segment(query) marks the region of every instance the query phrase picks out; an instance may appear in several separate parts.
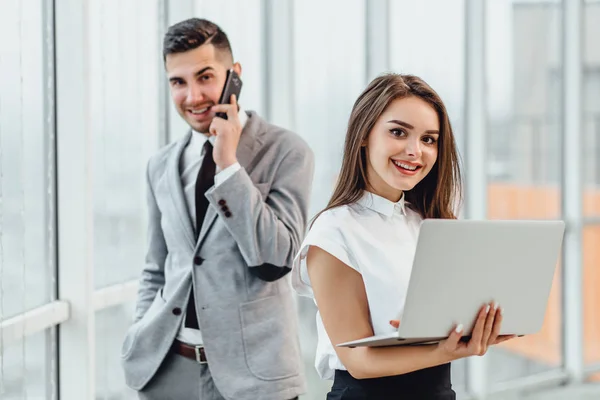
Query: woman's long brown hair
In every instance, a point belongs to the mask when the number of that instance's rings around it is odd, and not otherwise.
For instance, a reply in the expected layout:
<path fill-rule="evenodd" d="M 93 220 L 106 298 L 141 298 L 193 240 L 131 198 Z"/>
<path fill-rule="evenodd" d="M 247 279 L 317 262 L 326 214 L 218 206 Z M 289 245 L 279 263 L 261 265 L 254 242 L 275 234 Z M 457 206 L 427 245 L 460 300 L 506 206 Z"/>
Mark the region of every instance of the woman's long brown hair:
<path fill-rule="evenodd" d="M 458 153 L 452 129 L 445 106 L 437 93 L 421 79 L 411 75 L 387 74 L 378 77 L 372 81 L 355 102 L 348 124 L 341 170 L 332 196 L 326 208 L 317 214 L 313 221 L 323 212 L 336 207 L 353 204 L 361 198 L 368 185 L 366 147 L 362 146 L 381 115 L 394 100 L 409 97 L 416 97 L 422 99 L 433 107 L 439 117 L 440 131 L 437 161 L 427 176 L 411 190 L 404 193 L 406 202 L 410 202 L 411 207 L 424 218 L 436 218 L 455 219 L 454 211 L 461 194 L 461 176 Z"/>

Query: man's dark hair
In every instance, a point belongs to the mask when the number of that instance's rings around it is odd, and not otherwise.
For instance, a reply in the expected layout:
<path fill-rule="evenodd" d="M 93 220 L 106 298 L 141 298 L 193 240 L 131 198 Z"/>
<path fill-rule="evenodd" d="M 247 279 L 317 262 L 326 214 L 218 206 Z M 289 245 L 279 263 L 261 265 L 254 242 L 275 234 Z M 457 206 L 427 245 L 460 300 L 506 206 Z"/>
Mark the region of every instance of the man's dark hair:
<path fill-rule="evenodd" d="M 211 44 L 219 51 L 233 59 L 230 43 L 226 34 L 221 30 L 219 26 L 205 19 L 191 18 L 180 22 L 171 26 L 165 35 L 163 43 L 163 61 L 168 54 L 180 53 L 192 50 L 205 44 Z"/>

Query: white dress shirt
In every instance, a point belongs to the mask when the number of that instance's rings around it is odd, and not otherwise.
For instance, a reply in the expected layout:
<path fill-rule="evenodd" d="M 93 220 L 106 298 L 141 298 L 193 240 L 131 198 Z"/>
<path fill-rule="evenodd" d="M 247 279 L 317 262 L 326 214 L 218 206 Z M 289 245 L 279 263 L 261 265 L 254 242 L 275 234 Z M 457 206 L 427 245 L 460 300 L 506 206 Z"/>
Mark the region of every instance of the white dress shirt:
<path fill-rule="evenodd" d="M 184 190 L 188 211 L 195 230 L 196 228 L 195 187 L 198 173 L 200 169 L 204 156 L 204 144 L 208 139 L 214 147 L 216 136 L 207 136 L 193 130 L 190 140 L 182 154 L 179 167 L 182 186 Z M 201 331 L 197 329 L 189 328 L 185 327 L 186 316 L 184 311 L 183 321 L 177 336 L 177 340 L 192 345 L 201 345 L 203 342 Z M 215 177 L 215 187 L 220 185 L 241 168 L 240 163 L 236 163 L 221 171 L 217 169 Z M 240 108 L 239 113 L 239 119 L 243 130 L 248 119 L 247 115 L 244 110 Z"/>
<path fill-rule="evenodd" d="M 297 293 L 314 299 L 306 264 L 306 256 L 310 246 L 316 246 L 326 251 L 362 275 L 368 302 L 373 330 L 375 335 L 391 333 L 395 330 L 388 322 L 392 319 L 400 319 L 403 311 L 420 225 L 422 218 L 404 202 L 404 197 L 396 203 L 366 191 L 363 196 L 356 204 L 337 207 L 323 213 L 318 217 L 307 235 L 293 263 L 292 282 Z M 335 369 L 346 370 L 338 357 L 326 332 L 319 312 L 316 314 L 318 339 L 316 353 L 315 366 L 322 379 L 333 379 Z"/>

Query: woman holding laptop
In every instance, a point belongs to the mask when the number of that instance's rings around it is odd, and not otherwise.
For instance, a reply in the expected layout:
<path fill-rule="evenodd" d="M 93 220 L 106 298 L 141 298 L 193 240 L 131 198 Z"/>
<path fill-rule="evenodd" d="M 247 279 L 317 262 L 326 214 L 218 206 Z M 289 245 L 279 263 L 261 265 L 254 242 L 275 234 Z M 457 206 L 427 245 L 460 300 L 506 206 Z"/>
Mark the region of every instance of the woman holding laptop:
<path fill-rule="evenodd" d="M 332 197 L 326 208 L 317 215 L 294 263 L 293 284 L 298 293 L 314 298 L 318 308 L 317 320 L 318 340 L 315 365 L 322 378 L 335 380 L 327 399 L 360 399 L 399 398 L 456 399 L 450 381 L 450 362 L 464 357 L 486 354 L 487 348 L 511 337 L 498 337 L 502 320 L 502 308 L 495 304 L 484 304 L 478 313 L 470 341 L 462 341 L 463 325 L 459 323 L 445 341 L 431 345 L 396 347 L 336 347 L 338 343 L 393 332 L 401 318 L 421 221 L 425 218 L 454 218 L 455 199 L 460 193 L 460 171 L 455 141 L 445 106 L 437 93 L 416 76 L 389 74 L 374 79 L 354 104 L 347 130 L 341 172 Z"/>

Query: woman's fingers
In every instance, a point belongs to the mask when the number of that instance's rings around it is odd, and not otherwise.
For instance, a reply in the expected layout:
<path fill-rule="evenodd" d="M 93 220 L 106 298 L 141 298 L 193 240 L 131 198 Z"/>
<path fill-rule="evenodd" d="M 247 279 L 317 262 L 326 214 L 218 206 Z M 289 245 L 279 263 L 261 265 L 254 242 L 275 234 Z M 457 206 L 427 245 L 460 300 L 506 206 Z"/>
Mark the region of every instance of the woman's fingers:
<path fill-rule="evenodd" d="M 488 346 L 494 344 L 500 333 L 502 321 L 503 321 L 503 309 L 497 304 L 496 303 L 494 312 L 495 314 L 495 319 L 492 331 L 489 338 L 488 339 Z"/>
<path fill-rule="evenodd" d="M 459 343 L 463 335 L 464 327 L 462 324 L 458 324 L 450 333 L 448 338 L 442 342 L 444 347 L 446 351 L 452 354 L 456 351 L 459 346 Z"/>
<path fill-rule="evenodd" d="M 471 339 L 469 341 L 468 348 L 471 354 L 477 354 L 481 353 L 482 349 L 482 344 L 484 332 L 489 310 L 489 305 L 486 304 L 481 308 L 476 320 L 475 326 L 474 326 Z"/>
<path fill-rule="evenodd" d="M 495 325 L 496 307 L 495 309 L 493 303 L 487 305 L 486 310 L 486 321 L 484 327 L 482 338 L 482 343 L 481 341 L 482 346 L 487 347 L 489 339 L 492 333 L 492 331 Z"/>
<path fill-rule="evenodd" d="M 471 337 L 468 344 L 461 343 L 461 339 L 463 335 L 463 326 L 459 325 L 451 333 L 447 339 L 440 343 L 441 348 L 453 359 L 461 358 L 476 355 L 483 356 L 491 345 L 499 344 L 512 339 L 517 335 L 499 335 L 503 318 L 503 310 L 495 303 L 483 305 L 478 314 L 473 328 Z"/>

